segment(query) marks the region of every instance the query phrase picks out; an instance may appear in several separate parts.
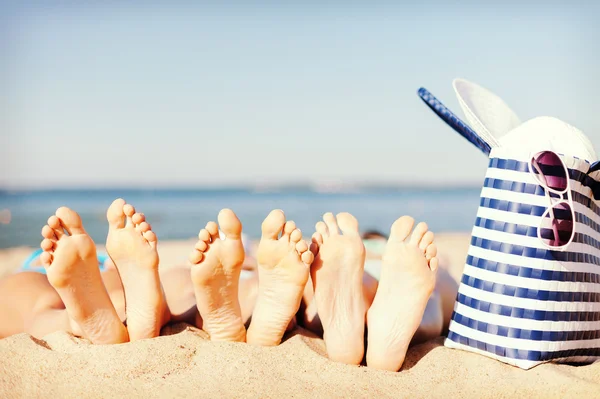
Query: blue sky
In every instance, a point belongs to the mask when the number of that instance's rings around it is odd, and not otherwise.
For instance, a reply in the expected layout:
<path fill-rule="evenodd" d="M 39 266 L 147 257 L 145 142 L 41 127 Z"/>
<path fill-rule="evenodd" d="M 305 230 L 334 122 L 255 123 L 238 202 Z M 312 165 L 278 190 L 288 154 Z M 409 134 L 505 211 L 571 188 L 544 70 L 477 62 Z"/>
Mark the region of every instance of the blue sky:
<path fill-rule="evenodd" d="M 460 111 L 451 86 L 452 78 L 461 77 L 477 82 L 500 95 L 524 120 L 541 115 L 555 116 L 581 129 L 600 147 L 600 120 L 597 116 L 600 62 L 598 18 L 600 7 L 589 2 L 510 2 L 491 3 L 426 1 L 416 5 L 313 3 L 283 6 L 272 3 L 223 3 L 219 5 L 161 5 L 155 4 L 53 6 L 0 4 L 0 51 L 4 54 L 0 69 L 0 188 L 203 186 L 320 181 L 440 184 L 479 184 L 485 171 L 486 158 L 436 118 L 418 98 L 415 91 L 423 85 L 454 110 Z"/>

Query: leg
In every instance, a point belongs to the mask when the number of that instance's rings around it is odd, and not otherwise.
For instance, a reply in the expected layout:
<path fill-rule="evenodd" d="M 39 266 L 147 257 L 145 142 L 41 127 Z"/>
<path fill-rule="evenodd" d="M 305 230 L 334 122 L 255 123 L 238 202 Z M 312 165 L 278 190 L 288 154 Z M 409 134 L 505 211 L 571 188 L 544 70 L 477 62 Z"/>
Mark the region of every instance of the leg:
<path fill-rule="evenodd" d="M 121 199 L 116 199 L 107 211 L 107 217 L 109 224 L 109 230 L 106 246 L 107 251 L 118 270 L 124 289 L 127 320 L 127 327 L 131 341 L 159 336 L 161 327 L 171 319 L 161 284 L 158 268 L 159 259 L 157 249 L 157 238 L 142 213 L 135 213 L 135 208 Z"/>
<path fill-rule="evenodd" d="M 193 284 L 190 276 L 191 270 L 189 265 L 184 265 L 180 266 L 175 266 L 160 270 L 160 278 L 165 294 L 165 299 L 171 315 L 171 322 L 183 322 L 201 327 L 200 317 L 197 310 Z"/>
<path fill-rule="evenodd" d="M 0 338 L 25 332 L 37 338 L 41 338 L 48 334 L 62 330 L 79 336 L 83 335 L 80 327 L 70 319 L 64 304 L 58 293 L 50 284 L 46 275 L 35 272 L 22 272 L 3 278 L 0 282 L 0 316 Z M 119 275 L 115 268 L 101 273 L 102 280 L 120 320 L 125 321 L 125 304 L 123 290 Z"/>
<path fill-rule="evenodd" d="M 20 333 L 26 332 L 38 338 L 60 329 L 71 331 L 71 324 L 63 303 L 58 294 L 50 284 L 44 274 L 33 272 L 22 272 L 3 278 L 0 282 L 0 316 L 0 338 Z"/>
<path fill-rule="evenodd" d="M 56 331 L 63 330 L 81 336 L 81 329 L 71 321 L 61 299 L 44 274 L 33 272 L 23 272 L 8 276 L 0 280 L 0 339 L 16 334 L 25 332 L 39 338 Z M 169 267 L 159 274 L 164 288 L 167 304 L 172 314 L 171 321 L 188 323 L 202 328 L 202 321 L 197 310 L 195 294 L 190 274 L 190 266 Z M 242 322 L 246 324 L 252 314 L 256 300 L 258 283 L 256 272 L 252 271 L 239 280 L 239 299 Z M 125 300 L 123 288 L 117 270 L 113 268 L 101 273 L 102 279 L 120 320 L 125 321 Z"/>
<path fill-rule="evenodd" d="M 103 344 L 127 342 L 128 338 L 127 331 L 118 316 L 103 283 L 98 266 L 95 245 L 83 228 L 79 214 L 62 206 L 48 221 L 48 225 L 44 226 L 41 234 L 45 237 L 41 245 L 44 250 L 40 259 L 46 268 L 48 281 L 57 292 L 61 299 L 72 322 L 81 328 L 83 335 L 94 343 Z"/>
<path fill-rule="evenodd" d="M 258 275 L 256 270 L 249 273 L 248 272 L 244 273 L 240 279 L 238 297 L 240 305 L 242 320 L 246 325 L 251 318 L 256 304 L 258 293 Z"/>
<path fill-rule="evenodd" d="M 105 286 L 110 298 L 119 318 L 122 322 L 126 322 L 125 302 L 125 298 L 123 286 L 118 272 L 116 268 L 109 268 L 101 273 L 102 280 Z"/>

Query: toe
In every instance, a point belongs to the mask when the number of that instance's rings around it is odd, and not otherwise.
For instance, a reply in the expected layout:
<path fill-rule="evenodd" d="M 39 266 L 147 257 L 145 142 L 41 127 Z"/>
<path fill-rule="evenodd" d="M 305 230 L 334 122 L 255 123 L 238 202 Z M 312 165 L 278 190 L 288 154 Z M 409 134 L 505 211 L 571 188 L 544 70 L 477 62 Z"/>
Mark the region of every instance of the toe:
<path fill-rule="evenodd" d="M 411 236 L 410 243 L 413 245 L 418 246 L 422 240 L 424 236 L 428 230 L 428 225 L 424 222 L 420 222 L 415 228 Z"/>
<path fill-rule="evenodd" d="M 56 215 L 60 220 L 61 224 L 70 235 L 86 234 L 84 229 L 82 223 L 80 216 L 74 211 L 66 207 L 61 207 L 56 211 Z"/>
<path fill-rule="evenodd" d="M 323 244 L 323 237 L 320 232 L 315 232 L 312 236 L 312 242 L 314 242 L 318 244 L 319 246 Z"/>
<path fill-rule="evenodd" d="M 325 223 L 326 224 L 330 235 L 339 235 L 339 234 L 338 226 L 334 215 L 330 212 L 323 214 L 323 219 Z"/>
<path fill-rule="evenodd" d="M 210 242 L 211 238 L 211 236 L 209 232 L 205 229 L 202 229 L 199 233 L 198 237 L 200 238 L 198 239 L 207 243 Z"/>
<path fill-rule="evenodd" d="M 135 213 L 132 217 L 132 222 L 136 225 L 138 225 L 144 222 L 145 220 L 145 215 L 142 213 Z"/>
<path fill-rule="evenodd" d="M 208 249 L 208 244 L 205 242 L 201 240 L 194 245 L 194 246 L 198 251 L 202 252 L 206 252 Z"/>
<path fill-rule="evenodd" d="M 42 254 L 40 256 L 40 262 L 46 267 L 50 266 L 52 262 L 53 258 L 52 254 L 51 254 L 48 252 L 42 252 Z"/>
<path fill-rule="evenodd" d="M 123 208 L 123 211 L 126 217 L 126 226 L 132 226 L 133 222 L 132 218 L 135 213 L 135 209 L 133 206 L 129 204 L 125 204 Z"/>
<path fill-rule="evenodd" d="M 319 249 L 320 247 L 323 243 L 323 239 L 320 233 L 315 232 L 312 237 L 310 247 L 310 251 L 315 257 L 319 253 Z"/>
<path fill-rule="evenodd" d="M 110 206 L 107 211 L 107 219 L 109 224 L 109 228 L 113 229 L 116 228 L 125 228 L 125 215 L 123 209 L 125 205 L 125 200 L 119 198 L 114 201 Z"/>
<path fill-rule="evenodd" d="M 300 256 L 303 263 L 307 265 L 311 265 L 314 259 L 315 255 L 313 252 L 313 246 L 317 246 L 316 250 L 318 253 L 318 246 L 315 242 L 311 243 L 311 247 L 309 251 L 309 246 L 305 240 L 302 240 L 296 243 L 296 250 Z"/>
<path fill-rule="evenodd" d="M 219 212 L 218 218 L 218 223 L 226 238 L 230 238 L 236 240 L 241 238 L 242 229 L 242 225 L 239 219 L 234 212 L 230 209 L 224 209 Z"/>
<path fill-rule="evenodd" d="M 194 248 L 199 251 L 201 252 L 205 252 L 208 248 L 208 244 L 205 241 L 199 240 L 196 244 Z"/>
<path fill-rule="evenodd" d="M 434 233 L 430 231 L 427 231 L 423 236 L 419 244 L 419 247 L 424 254 L 428 247 L 429 246 L 433 243 L 434 239 Z"/>
<path fill-rule="evenodd" d="M 143 236 L 152 248 L 155 248 L 157 243 L 157 237 L 155 233 L 152 231 L 150 230 L 143 233 Z"/>
<path fill-rule="evenodd" d="M 337 222 L 343 234 L 359 234 L 359 227 L 358 222 L 354 216 L 346 212 L 342 212 L 336 216 Z"/>
<path fill-rule="evenodd" d="M 313 241 L 310 245 L 310 251 L 315 257 L 317 256 L 319 252 L 319 248 L 320 248 L 318 244 L 317 243 Z"/>
<path fill-rule="evenodd" d="M 193 250 L 189 257 L 189 261 L 193 264 L 197 264 L 201 262 L 204 256 L 203 253 L 197 250 Z"/>
<path fill-rule="evenodd" d="M 301 258 L 304 264 L 305 263 L 307 265 L 311 265 L 314 260 L 314 256 L 312 252 L 311 251 L 307 251 L 303 253 L 302 252 Z"/>
<path fill-rule="evenodd" d="M 299 242 L 302 238 L 302 234 L 300 230 L 299 229 L 295 229 L 291 232 L 290 237 L 290 242 L 295 243 Z"/>
<path fill-rule="evenodd" d="M 282 236 L 287 236 L 288 238 L 295 229 L 296 229 L 296 225 L 294 221 L 287 221 L 284 226 Z"/>
<path fill-rule="evenodd" d="M 137 227 L 139 231 L 143 233 L 147 232 L 151 230 L 151 226 L 150 224 L 146 222 L 141 222 Z"/>
<path fill-rule="evenodd" d="M 426 249 L 425 255 L 428 261 L 429 261 L 435 257 L 437 256 L 437 246 L 434 244 L 430 244 Z"/>
<path fill-rule="evenodd" d="M 211 242 L 213 242 L 218 239 L 220 238 L 218 224 L 213 221 L 209 222 L 208 222 L 204 229 L 210 234 L 211 238 Z"/>
<path fill-rule="evenodd" d="M 319 233 L 321 235 L 322 241 L 321 243 L 325 242 L 326 240 L 329 236 L 329 231 L 327 225 L 323 222 L 321 221 L 317 223 L 315 227 L 318 234 Z"/>
<path fill-rule="evenodd" d="M 295 247 L 298 253 L 301 254 L 309 250 L 308 245 L 304 240 L 301 241 L 297 242 Z"/>
<path fill-rule="evenodd" d="M 54 235 L 56 239 L 60 239 L 64 234 L 64 229 L 62 225 L 61 224 L 60 220 L 57 216 L 53 215 L 48 219 L 47 224 L 52 230 Z"/>
<path fill-rule="evenodd" d="M 429 266 L 433 273 L 437 272 L 438 266 L 438 259 L 439 258 L 435 257 L 430 260 L 429 265 Z"/>
<path fill-rule="evenodd" d="M 273 210 L 267 217 L 263 222 L 261 227 L 262 231 L 262 237 L 264 238 L 276 240 L 283 229 L 285 222 L 285 216 L 282 210 Z"/>
<path fill-rule="evenodd" d="M 42 232 L 41 233 L 44 238 L 49 239 L 56 240 L 57 238 L 54 231 L 50 226 L 46 225 L 42 228 Z"/>
<path fill-rule="evenodd" d="M 409 216 L 403 216 L 396 220 L 393 224 L 391 228 L 389 240 L 400 241 L 404 241 L 408 236 L 414 224 L 414 219 Z"/>
<path fill-rule="evenodd" d="M 43 251 L 49 252 L 53 250 L 54 248 L 54 244 L 55 244 L 53 240 L 46 238 L 41 242 L 40 246 Z"/>

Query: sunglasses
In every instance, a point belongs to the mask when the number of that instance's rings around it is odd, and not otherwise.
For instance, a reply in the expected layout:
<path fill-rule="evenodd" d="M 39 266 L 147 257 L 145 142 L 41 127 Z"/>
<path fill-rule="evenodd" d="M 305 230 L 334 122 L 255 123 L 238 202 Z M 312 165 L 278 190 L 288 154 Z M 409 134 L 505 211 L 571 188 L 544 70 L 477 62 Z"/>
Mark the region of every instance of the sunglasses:
<path fill-rule="evenodd" d="M 549 203 L 548 209 L 543 213 L 538 230 L 538 237 L 548 249 L 562 249 L 569 245 L 574 237 L 574 227 L 575 217 L 571 195 L 569 171 L 559 155 L 551 151 L 542 151 L 531 157 L 529 164 L 529 171 L 544 190 Z"/>

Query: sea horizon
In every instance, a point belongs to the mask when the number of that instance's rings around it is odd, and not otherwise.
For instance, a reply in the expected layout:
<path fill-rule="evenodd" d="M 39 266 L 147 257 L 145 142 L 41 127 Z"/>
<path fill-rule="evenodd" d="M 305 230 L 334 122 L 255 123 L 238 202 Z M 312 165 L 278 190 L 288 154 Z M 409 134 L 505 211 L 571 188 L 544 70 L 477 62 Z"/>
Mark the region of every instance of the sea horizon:
<path fill-rule="evenodd" d="M 348 186 L 324 186 L 289 184 L 268 187 L 249 185 L 233 187 L 187 187 L 167 188 L 163 187 L 145 188 L 120 187 L 106 188 L 66 188 L 14 190 L 0 189 L 0 211 L 3 215 L 0 221 L 0 248 L 23 246 L 38 247 L 41 239 L 40 231 L 48 218 L 59 206 L 67 206 L 80 213 L 86 230 L 97 243 L 103 243 L 107 234 L 106 209 L 115 198 L 123 198 L 144 213 L 160 240 L 174 240 L 194 238 L 208 221 L 216 220 L 219 211 L 225 207 L 235 211 L 244 226 L 244 232 L 251 238 L 259 238 L 261 222 L 272 209 L 283 209 L 289 221 L 293 219 L 309 240 L 315 225 L 325 212 L 349 212 L 357 217 L 362 231 L 374 229 L 386 234 L 394 220 L 403 215 L 410 215 L 418 221 L 425 221 L 434 232 L 463 232 L 471 230 L 479 203 L 480 187 L 393 185 L 367 184 Z"/>
<path fill-rule="evenodd" d="M 416 183 L 360 182 L 323 181 L 316 182 L 280 183 L 255 183 L 178 185 L 138 185 L 120 184 L 116 185 L 72 186 L 30 186 L 0 187 L 0 195 L 36 193 L 45 192 L 84 192 L 131 191 L 136 192 L 145 191 L 166 192 L 164 191 L 187 192 L 233 192 L 237 191 L 246 192 L 291 192 L 295 191 L 322 192 L 333 192 L 350 193 L 354 192 L 397 191 L 403 190 L 410 191 L 455 191 L 476 189 L 481 187 L 481 183 L 449 183 L 445 182 L 435 183 Z"/>

